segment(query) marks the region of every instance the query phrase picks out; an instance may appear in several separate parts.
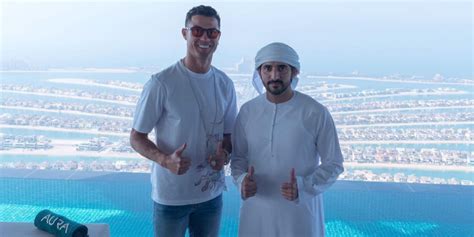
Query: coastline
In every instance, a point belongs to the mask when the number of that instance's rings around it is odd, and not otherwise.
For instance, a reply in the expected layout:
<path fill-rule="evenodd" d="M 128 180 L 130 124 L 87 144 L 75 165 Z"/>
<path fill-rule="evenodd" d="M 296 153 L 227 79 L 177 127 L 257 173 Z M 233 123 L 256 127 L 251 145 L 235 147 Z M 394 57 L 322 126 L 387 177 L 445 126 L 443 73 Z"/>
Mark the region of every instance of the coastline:
<path fill-rule="evenodd" d="M 474 106 L 470 106 L 466 105 L 467 106 L 448 106 L 440 107 L 442 106 L 430 107 L 425 107 L 419 106 L 419 107 L 399 108 L 381 109 L 363 110 L 345 111 L 341 111 L 331 112 L 332 115 L 350 114 L 363 113 L 380 113 L 384 112 L 403 111 L 407 111 L 428 110 L 433 110 L 454 109 L 474 109 Z"/>
<path fill-rule="evenodd" d="M 347 145 L 366 145 L 397 144 L 460 144 L 473 145 L 474 141 L 454 140 L 360 140 L 354 141 L 340 140 L 340 144 Z"/>
<path fill-rule="evenodd" d="M 95 86 L 116 89 L 126 90 L 136 92 L 140 92 L 143 90 L 141 89 L 136 89 L 118 86 L 114 85 L 104 84 L 98 83 L 93 80 L 88 79 L 74 78 L 56 78 L 52 79 L 48 79 L 49 82 L 77 85 L 90 86 Z"/>
<path fill-rule="evenodd" d="M 363 80 L 367 81 L 388 82 L 404 83 L 419 84 L 430 84 L 451 85 L 470 85 L 469 83 L 453 82 L 433 81 L 419 81 L 421 80 L 416 81 L 404 80 L 388 79 L 369 77 L 357 77 L 351 76 L 347 77 L 343 76 L 322 76 L 308 75 L 307 78 L 326 79 L 347 80 Z"/>
<path fill-rule="evenodd" d="M 124 105 L 136 106 L 136 103 L 133 103 L 126 101 L 109 100 L 103 99 L 86 97 L 76 96 L 58 94 L 54 94 L 37 92 L 30 92 L 20 91 L 8 90 L 0 89 L 0 93 L 10 93 L 19 94 L 30 95 L 43 96 L 61 98 L 84 100 L 100 102 L 117 104 Z"/>
<path fill-rule="evenodd" d="M 362 140 L 354 141 L 340 140 L 341 144 L 349 145 L 360 144 L 366 145 L 371 144 L 474 144 L 474 141 L 460 140 Z M 5 124 L 0 124 L 0 129 L 4 128 L 36 130 L 56 132 L 66 132 L 87 134 L 96 135 L 100 135 L 120 137 L 128 137 L 130 133 L 126 132 L 121 133 L 117 132 L 110 132 L 91 130 L 80 130 L 76 129 L 62 128 L 39 126 L 11 125 Z M 336 125 L 337 128 L 345 128 L 366 127 L 370 127 L 399 126 L 409 126 L 432 125 L 447 125 L 470 124 L 474 124 L 474 122 L 447 122 L 431 123 L 433 122 L 425 123 L 409 123 L 387 124 L 372 124 L 368 125 L 364 124 L 360 125 Z M 56 141 L 58 139 L 53 139 Z"/>
<path fill-rule="evenodd" d="M 74 147 L 68 148 L 70 147 L 62 147 L 60 148 L 56 148 L 45 150 L 16 149 L 10 150 L 4 150 L 0 151 L 0 161 L 2 155 L 27 155 L 34 159 L 34 156 L 48 156 L 57 157 L 55 156 L 72 157 L 76 156 L 79 157 L 84 158 L 85 161 L 90 158 L 90 159 L 97 158 L 106 158 L 129 159 L 143 159 L 138 153 L 125 153 L 106 151 L 97 152 L 93 151 L 76 151 Z"/>
<path fill-rule="evenodd" d="M 423 164 L 405 164 L 383 163 L 370 163 L 372 164 L 364 163 L 344 162 L 344 168 L 365 168 L 369 169 L 374 168 L 381 168 L 388 169 L 392 168 L 399 169 L 411 169 L 415 170 L 434 171 L 451 171 L 471 173 L 474 175 L 474 166 L 442 166 Z"/>
<path fill-rule="evenodd" d="M 50 68 L 52 69 L 38 70 L 0 70 L 0 73 L 133 73 L 140 72 L 140 71 L 136 69 L 126 68 L 79 68 L 75 69 L 61 68 Z"/>
<path fill-rule="evenodd" d="M 474 124 L 474 121 L 443 121 L 439 122 L 428 122 L 412 123 L 414 122 L 406 123 L 392 123 L 372 124 L 364 124 L 344 125 L 336 125 L 337 128 L 348 128 L 369 127 L 385 127 L 406 126 L 429 126 L 450 125 L 470 125 Z"/>
<path fill-rule="evenodd" d="M 53 113 L 57 113 L 60 115 L 62 114 L 79 115 L 91 117 L 109 118 L 111 119 L 130 120 L 130 121 L 134 118 L 130 117 L 104 114 L 96 113 L 91 113 L 79 111 L 71 110 L 50 109 L 38 108 L 21 107 L 0 105 L 0 109 L 24 110 L 29 111 L 42 112 Z"/>
<path fill-rule="evenodd" d="M 114 152 L 106 150 L 101 152 L 91 151 L 76 151 L 74 146 L 70 145 L 76 141 L 68 141 L 64 140 L 62 145 L 57 145 L 54 149 L 42 150 L 18 149 L 0 151 L 0 160 L 2 155 L 31 155 L 33 160 L 35 156 L 62 156 L 67 157 L 76 156 L 87 159 L 90 158 L 98 158 L 102 157 L 106 158 L 127 159 L 136 159 L 138 160 L 145 159 L 137 153 L 126 153 Z M 369 170 L 378 168 L 387 169 L 406 169 L 430 171 L 449 171 L 471 173 L 474 175 L 474 166 L 449 166 L 422 164 L 407 164 L 385 163 L 364 163 L 344 162 L 344 166 L 346 169 L 351 168 L 364 168 Z"/>
<path fill-rule="evenodd" d="M 357 100 L 361 100 L 377 98 L 397 97 L 416 96 L 421 96 L 438 95 L 436 96 L 445 95 L 459 95 L 468 94 L 467 92 L 463 91 L 456 91 L 454 92 L 438 92 L 418 93 L 410 93 L 390 94 L 377 95 L 365 96 L 350 97 L 344 98 L 326 99 L 318 100 L 321 102 L 330 102 L 345 101 L 350 100 L 348 101 Z"/>
<path fill-rule="evenodd" d="M 99 135 L 116 136 L 123 137 L 128 137 L 130 133 L 108 132 L 93 130 L 80 130 L 76 129 L 60 128 L 53 127 L 39 126 L 32 126 L 16 125 L 0 124 L 0 129 L 3 128 L 21 129 L 34 130 L 49 131 L 54 132 L 58 132 L 79 133 L 86 134 Z"/>

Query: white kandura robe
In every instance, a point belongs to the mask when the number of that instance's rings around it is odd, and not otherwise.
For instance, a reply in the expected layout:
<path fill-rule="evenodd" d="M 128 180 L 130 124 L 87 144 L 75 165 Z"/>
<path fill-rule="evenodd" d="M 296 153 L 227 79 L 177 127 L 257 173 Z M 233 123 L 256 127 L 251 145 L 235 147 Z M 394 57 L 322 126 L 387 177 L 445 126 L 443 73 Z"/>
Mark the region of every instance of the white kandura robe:
<path fill-rule="evenodd" d="M 239 236 L 246 237 L 260 236 L 285 237 L 324 236 L 324 218 L 322 200 L 322 193 L 335 182 L 339 174 L 343 172 L 343 160 L 333 120 L 327 109 L 322 105 L 307 95 L 294 91 L 293 97 L 287 102 L 275 104 L 267 100 L 265 93 L 243 105 L 239 113 L 232 136 L 233 140 L 233 150 L 231 168 L 234 179 L 240 190 L 242 181 L 247 173 L 248 167 L 253 166 L 255 170 L 254 178 L 257 183 L 257 195 L 242 201 L 240 212 Z M 283 183 L 290 181 L 290 170 L 295 167 L 299 194 L 298 200 L 288 201 L 281 196 L 280 188 Z"/>

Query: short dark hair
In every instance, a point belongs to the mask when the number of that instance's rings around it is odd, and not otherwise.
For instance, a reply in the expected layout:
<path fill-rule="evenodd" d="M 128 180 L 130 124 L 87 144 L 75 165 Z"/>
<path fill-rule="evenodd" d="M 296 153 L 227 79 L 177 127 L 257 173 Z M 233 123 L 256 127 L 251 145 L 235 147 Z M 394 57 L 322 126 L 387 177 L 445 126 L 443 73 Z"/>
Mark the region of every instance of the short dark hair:
<path fill-rule="evenodd" d="M 220 28 L 220 17 L 215 9 L 209 6 L 200 5 L 195 7 L 194 7 L 187 12 L 185 22 L 185 28 L 191 20 L 192 16 L 199 15 L 205 16 L 208 17 L 213 17 L 217 19 L 218 23 L 218 27 Z"/>

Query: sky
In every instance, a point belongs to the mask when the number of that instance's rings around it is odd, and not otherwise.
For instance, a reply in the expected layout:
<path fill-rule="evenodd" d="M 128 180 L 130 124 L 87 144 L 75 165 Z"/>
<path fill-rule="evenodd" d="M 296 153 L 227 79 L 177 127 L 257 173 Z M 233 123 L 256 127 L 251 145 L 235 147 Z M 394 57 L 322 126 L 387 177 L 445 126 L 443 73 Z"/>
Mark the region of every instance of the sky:
<path fill-rule="evenodd" d="M 271 1 L 253 2 L 214 1 L 202 3 L 214 6 L 220 15 L 222 36 L 213 63 L 219 67 L 231 67 L 243 57 L 253 59 L 258 49 L 271 42 L 279 41 L 292 45 L 300 55 L 303 72 L 322 74 L 348 74 L 355 71 L 365 75 L 391 75 L 395 74 L 427 76 L 438 74 L 448 77 L 472 78 L 473 59 L 473 3 L 469 1 L 325 1 L 308 2 Z M 185 55 L 185 42 L 181 35 L 186 11 L 198 4 L 194 1 L 165 2 L 155 1 L 114 1 L 110 0 L 82 1 L 7 1 L 1 2 L 1 61 L 24 60 L 31 64 L 44 67 L 166 67 Z"/>

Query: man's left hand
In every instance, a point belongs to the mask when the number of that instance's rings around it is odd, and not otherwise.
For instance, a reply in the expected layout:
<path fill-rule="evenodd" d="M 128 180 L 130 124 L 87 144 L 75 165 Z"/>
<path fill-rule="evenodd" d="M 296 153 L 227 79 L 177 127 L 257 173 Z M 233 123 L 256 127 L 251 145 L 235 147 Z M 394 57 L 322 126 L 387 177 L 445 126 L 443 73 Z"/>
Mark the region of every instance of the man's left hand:
<path fill-rule="evenodd" d="M 293 201 L 297 199 L 298 197 L 298 190 L 296 177 L 294 168 L 292 168 L 290 175 L 290 182 L 286 182 L 281 185 L 281 193 L 284 198 L 290 201 Z"/>
<path fill-rule="evenodd" d="M 214 155 L 210 155 L 208 158 L 208 161 L 213 169 L 218 171 L 222 169 L 224 165 L 228 164 L 229 160 L 228 153 L 222 146 L 222 141 L 219 141 L 217 145 L 216 153 Z"/>

